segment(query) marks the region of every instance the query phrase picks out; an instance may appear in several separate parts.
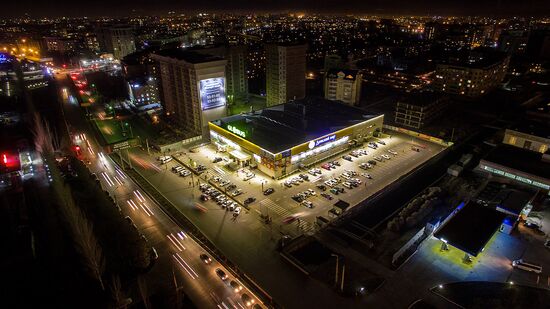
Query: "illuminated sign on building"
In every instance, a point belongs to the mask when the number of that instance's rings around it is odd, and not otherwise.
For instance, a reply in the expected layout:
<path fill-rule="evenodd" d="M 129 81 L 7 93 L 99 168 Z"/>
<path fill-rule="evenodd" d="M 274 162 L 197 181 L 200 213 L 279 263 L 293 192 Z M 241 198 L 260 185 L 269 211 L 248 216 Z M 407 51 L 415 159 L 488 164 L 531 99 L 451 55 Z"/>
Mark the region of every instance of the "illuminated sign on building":
<path fill-rule="evenodd" d="M 202 110 L 206 110 L 215 108 L 225 106 L 226 102 L 225 91 L 225 82 L 224 78 L 211 78 L 209 79 L 205 79 L 200 81 L 200 96 L 201 100 Z"/>
<path fill-rule="evenodd" d="M 3 63 L 7 63 L 9 60 L 8 56 L 6 54 L 2 53 L 0 53 L 0 64 Z"/>
<path fill-rule="evenodd" d="M 337 135 L 333 134 L 317 140 L 310 141 L 308 145 L 309 149 L 312 149 L 319 146 L 324 144 L 335 140 Z"/>
<path fill-rule="evenodd" d="M 241 137 L 246 138 L 246 132 L 235 127 L 236 126 L 228 125 L 227 127 L 228 131 L 229 131 Z"/>

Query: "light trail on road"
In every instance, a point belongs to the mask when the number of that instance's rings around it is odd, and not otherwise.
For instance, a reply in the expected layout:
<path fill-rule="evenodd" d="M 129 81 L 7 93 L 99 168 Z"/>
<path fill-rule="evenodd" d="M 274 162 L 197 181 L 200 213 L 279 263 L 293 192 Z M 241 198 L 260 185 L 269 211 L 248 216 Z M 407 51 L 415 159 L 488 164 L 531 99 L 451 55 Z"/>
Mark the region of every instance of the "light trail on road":
<path fill-rule="evenodd" d="M 197 279 L 198 277 L 198 275 L 190 265 L 177 253 L 176 252 L 173 256 L 180 265 L 189 275 L 192 279 Z"/>
<path fill-rule="evenodd" d="M 105 180 L 109 186 L 110 187 L 114 185 L 114 183 L 109 176 L 110 175 L 108 175 L 104 172 L 101 173 Z"/>
<path fill-rule="evenodd" d="M 168 234 L 167 237 L 170 241 L 180 252 L 187 249 L 185 247 L 173 234 Z"/>

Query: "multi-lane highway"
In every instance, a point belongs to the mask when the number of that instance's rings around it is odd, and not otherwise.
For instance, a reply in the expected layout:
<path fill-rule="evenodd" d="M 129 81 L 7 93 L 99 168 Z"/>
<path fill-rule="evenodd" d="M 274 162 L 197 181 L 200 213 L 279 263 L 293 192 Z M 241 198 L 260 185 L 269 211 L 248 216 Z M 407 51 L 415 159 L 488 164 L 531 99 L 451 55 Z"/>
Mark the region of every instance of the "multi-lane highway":
<path fill-rule="evenodd" d="M 80 146 L 83 160 L 87 162 L 90 171 L 96 174 L 102 185 L 115 199 L 125 215 L 129 216 L 138 229 L 146 238 L 149 244 L 155 248 L 159 257 L 154 268 L 148 276 L 150 280 L 149 285 L 157 285 L 169 288 L 171 283 L 184 291 L 199 308 L 243 308 L 261 303 L 259 299 L 253 294 L 221 264 L 183 230 L 151 199 L 134 183 L 130 177 L 106 155 L 102 151 L 89 127 L 83 119 L 83 114 L 79 107 L 69 102 L 70 90 L 62 90 L 60 94 L 63 99 L 63 107 L 68 126 L 73 138 L 73 142 Z M 58 75 L 58 82 L 62 85 L 66 85 L 66 75 Z M 224 281 L 216 272 L 216 268 L 221 270 L 228 276 Z M 231 280 L 244 288 L 235 292 L 235 287 L 230 285 Z M 246 304 L 243 300 L 243 294 L 249 295 L 253 301 Z M 201 258 L 201 254 L 206 254 L 212 261 L 208 263 L 205 257 Z M 69 88 L 63 86 L 59 89 Z"/>

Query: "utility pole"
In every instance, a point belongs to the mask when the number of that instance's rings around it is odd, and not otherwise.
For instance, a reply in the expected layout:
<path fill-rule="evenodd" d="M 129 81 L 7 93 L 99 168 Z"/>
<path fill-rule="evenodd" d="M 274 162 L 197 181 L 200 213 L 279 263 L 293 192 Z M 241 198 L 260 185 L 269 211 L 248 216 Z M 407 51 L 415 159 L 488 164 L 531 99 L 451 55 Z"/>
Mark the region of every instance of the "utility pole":
<path fill-rule="evenodd" d="M 148 138 L 146 138 L 146 144 L 148 155 L 150 155 L 150 151 L 148 142 Z"/>
<path fill-rule="evenodd" d="M 129 156 L 129 150 L 127 147 L 126 151 L 127 150 L 128 163 L 131 170 L 133 168 L 131 162 L 131 160 Z"/>

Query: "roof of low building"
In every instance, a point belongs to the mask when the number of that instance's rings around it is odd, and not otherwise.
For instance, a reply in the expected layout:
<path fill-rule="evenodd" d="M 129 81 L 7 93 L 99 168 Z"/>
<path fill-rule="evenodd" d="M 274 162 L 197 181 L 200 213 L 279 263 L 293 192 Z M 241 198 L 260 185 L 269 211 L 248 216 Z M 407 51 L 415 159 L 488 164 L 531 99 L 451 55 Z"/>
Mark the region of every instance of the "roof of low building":
<path fill-rule="evenodd" d="M 244 139 L 274 154 L 351 126 L 377 117 L 380 114 L 371 114 L 359 109 L 333 101 L 320 98 L 307 98 L 270 107 L 249 113 L 235 115 L 212 121 L 213 124 L 226 130 L 231 126 L 246 133 Z"/>
<path fill-rule="evenodd" d="M 180 48 L 172 48 L 170 49 L 166 49 L 155 52 L 154 54 L 161 56 L 185 61 L 186 62 L 194 64 L 201 63 L 223 60 L 222 58 L 208 54 L 196 52 L 196 51 L 187 50 Z"/>
<path fill-rule="evenodd" d="M 473 256 L 477 256 L 484 248 L 487 243 L 498 229 L 507 215 L 491 207 L 486 207 L 474 202 L 469 202 L 464 205 L 447 221 L 440 227 L 436 231 L 433 235 L 437 238 L 445 241 L 449 244 Z"/>

